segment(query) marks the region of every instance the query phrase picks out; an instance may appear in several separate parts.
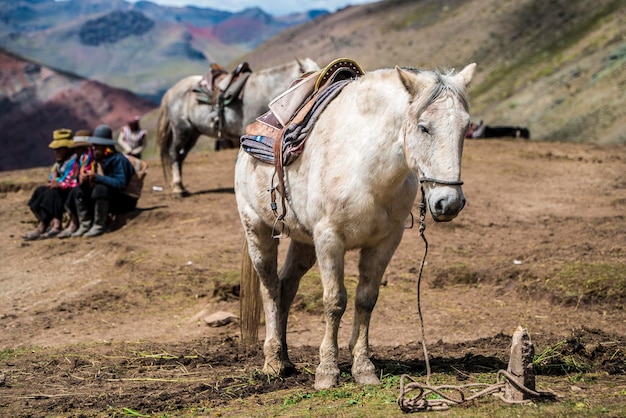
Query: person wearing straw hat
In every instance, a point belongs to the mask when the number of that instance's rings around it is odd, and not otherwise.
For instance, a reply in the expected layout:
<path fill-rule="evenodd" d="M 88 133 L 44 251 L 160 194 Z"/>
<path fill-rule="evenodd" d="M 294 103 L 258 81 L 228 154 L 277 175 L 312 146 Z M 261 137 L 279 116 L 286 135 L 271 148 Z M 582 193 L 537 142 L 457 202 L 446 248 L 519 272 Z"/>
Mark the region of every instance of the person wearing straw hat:
<path fill-rule="evenodd" d="M 79 228 L 79 216 L 76 201 L 79 195 L 83 193 L 86 187 L 78 182 L 80 171 L 93 170 L 93 159 L 91 149 L 91 145 L 87 140 L 93 133 L 89 130 L 79 130 L 74 133 L 72 149 L 75 153 L 74 163 L 71 170 L 71 177 L 75 179 L 75 186 L 71 189 L 65 202 L 65 209 L 68 214 L 70 219 L 67 226 L 57 237 L 62 239 L 71 237 Z M 85 233 L 90 227 L 90 217 L 86 214 L 82 214 L 81 218 L 87 223 Z"/>
<path fill-rule="evenodd" d="M 52 167 L 47 185 L 42 185 L 36 188 L 28 202 L 29 207 L 38 220 L 37 228 L 21 237 L 28 241 L 37 239 L 54 237 L 61 232 L 64 209 L 64 203 L 70 191 L 77 183 L 76 175 L 71 171 L 74 161 L 72 131 L 68 129 L 53 130 L 53 139 L 49 146 L 54 152 L 56 161 Z"/>
<path fill-rule="evenodd" d="M 88 141 L 91 145 L 95 169 L 82 171 L 79 175 L 80 184 L 93 185 L 88 193 L 83 193 L 75 202 L 78 208 L 80 223 L 79 229 L 71 236 L 78 236 L 93 237 L 98 236 L 105 232 L 109 213 L 116 214 L 131 212 L 136 208 L 137 198 L 124 193 L 135 172 L 133 165 L 125 156 L 115 150 L 115 143 L 110 126 L 100 124 L 94 131 L 92 136 L 88 137 Z M 83 226 L 88 223 L 81 218 L 81 212 L 92 214 L 90 221 L 91 227 L 85 233 Z"/>

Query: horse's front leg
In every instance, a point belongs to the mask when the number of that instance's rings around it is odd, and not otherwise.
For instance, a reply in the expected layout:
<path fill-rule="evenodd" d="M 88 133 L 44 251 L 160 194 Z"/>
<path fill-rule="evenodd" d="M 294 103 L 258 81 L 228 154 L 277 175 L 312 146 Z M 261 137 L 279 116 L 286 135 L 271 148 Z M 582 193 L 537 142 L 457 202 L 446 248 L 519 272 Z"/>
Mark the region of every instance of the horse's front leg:
<path fill-rule="evenodd" d="M 355 315 L 352 334 L 349 346 L 353 358 L 352 369 L 352 374 L 356 382 L 360 384 L 379 384 L 380 382 L 373 364 L 370 359 L 369 330 L 371 315 L 377 301 L 381 280 L 387 266 L 401 239 L 402 231 L 392 236 L 379 246 L 372 248 L 365 248 L 361 250 L 359 262 L 359 281 L 357 287 L 355 299 Z"/>
<path fill-rule="evenodd" d="M 337 362 L 338 358 L 338 332 L 341 319 L 346 308 L 347 300 L 347 294 L 344 283 L 344 259 L 345 249 L 338 239 L 331 233 L 316 234 L 316 250 L 323 288 L 323 300 L 326 322 L 324 338 L 320 346 L 320 363 L 316 369 L 315 382 L 315 389 L 319 390 L 331 388 L 338 384 L 340 372 Z"/>
<path fill-rule="evenodd" d="M 171 163 L 172 183 L 172 193 L 176 196 L 183 197 L 188 193 L 182 183 L 182 169 L 183 163 L 186 157 L 186 149 L 180 145 L 182 134 L 176 130 L 174 130 L 172 144 L 169 150 L 169 155 Z"/>

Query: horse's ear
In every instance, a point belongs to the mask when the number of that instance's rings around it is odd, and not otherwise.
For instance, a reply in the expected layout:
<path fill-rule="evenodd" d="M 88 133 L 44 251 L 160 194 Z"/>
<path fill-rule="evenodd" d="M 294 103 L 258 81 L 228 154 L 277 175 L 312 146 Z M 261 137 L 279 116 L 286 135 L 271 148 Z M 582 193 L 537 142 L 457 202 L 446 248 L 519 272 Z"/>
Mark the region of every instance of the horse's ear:
<path fill-rule="evenodd" d="M 466 66 L 462 71 L 458 73 L 458 77 L 460 77 L 466 86 L 470 86 L 469 85 L 474 75 L 476 67 L 476 63 L 471 63 Z"/>
<path fill-rule="evenodd" d="M 405 70 L 398 66 L 395 67 L 395 68 L 403 85 L 410 95 L 415 96 L 424 88 L 425 88 L 426 84 L 422 82 L 417 74 L 413 72 Z"/>
<path fill-rule="evenodd" d="M 305 68 L 303 64 L 298 57 L 294 57 L 294 58 L 298 65 L 301 73 L 306 73 Z"/>

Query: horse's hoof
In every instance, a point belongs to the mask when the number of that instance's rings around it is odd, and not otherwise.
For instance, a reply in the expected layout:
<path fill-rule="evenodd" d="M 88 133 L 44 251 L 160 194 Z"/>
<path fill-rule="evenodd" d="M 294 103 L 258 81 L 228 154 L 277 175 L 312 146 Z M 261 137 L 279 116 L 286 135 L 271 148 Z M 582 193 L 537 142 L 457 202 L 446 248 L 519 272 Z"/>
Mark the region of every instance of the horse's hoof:
<path fill-rule="evenodd" d="M 338 376 L 324 375 L 320 375 L 316 373 L 314 388 L 316 390 L 323 390 L 330 389 L 334 387 L 338 386 Z"/>
<path fill-rule="evenodd" d="M 351 372 L 355 380 L 358 384 L 371 385 L 376 385 L 380 384 L 380 380 L 376 374 L 376 370 L 374 365 L 368 357 L 360 355 L 361 356 L 356 356 L 353 360 L 353 364 Z"/>
<path fill-rule="evenodd" d="M 285 364 L 278 362 L 266 362 L 263 367 L 262 372 L 267 375 L 273 377 L 280 377 L 285 376 L 288 370 L 289 364 Z M 290 367 L 293 367 L 292 363 Z"/>
<path fill-rule="evenodd" d="M 172 187 L 172 192 L 173 196 L 182 198 L 183 197 L 188 197 L 190 193 L 180 184 L 173 184 Z"/>
<path fill-rule="evenodd" d="M 355 379 L 356 383 L 363 385 L 379 385 L 380 381 L 376 374 L 371 372 L 364 372 L 357 374 L 353 375 L 354 379 Z"/>
<path fill-rule="evenodd" d="M 323 368 L 320 364 L 316 371 L 314 388 L 317 390 L 323 390 L 332 388 L 338 386 L 340 373 L 338 368 Z"/>

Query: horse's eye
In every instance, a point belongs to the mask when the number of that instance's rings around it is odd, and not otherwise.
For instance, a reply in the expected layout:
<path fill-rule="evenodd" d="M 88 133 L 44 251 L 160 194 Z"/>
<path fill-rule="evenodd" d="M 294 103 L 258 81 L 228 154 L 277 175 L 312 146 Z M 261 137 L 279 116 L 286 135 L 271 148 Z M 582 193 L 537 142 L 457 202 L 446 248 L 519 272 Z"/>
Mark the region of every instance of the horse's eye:
<path fill-rule="evenodd" d="M 421 132 L 425 134 L 429 134 L 429 130 L 425 125 L 421 124 L 418 125 Z"/>

